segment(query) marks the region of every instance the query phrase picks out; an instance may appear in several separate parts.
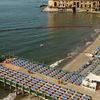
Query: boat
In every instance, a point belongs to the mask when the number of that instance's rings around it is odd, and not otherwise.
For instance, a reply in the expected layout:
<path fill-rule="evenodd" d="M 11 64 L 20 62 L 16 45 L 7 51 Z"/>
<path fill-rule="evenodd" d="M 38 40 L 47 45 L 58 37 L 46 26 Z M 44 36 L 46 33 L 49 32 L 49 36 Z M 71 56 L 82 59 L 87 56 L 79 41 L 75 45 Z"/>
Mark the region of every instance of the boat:
<path fill-rule="evenodd" d="M 40 44 L 40 47 L 44 47 L 44 44 Z"/>

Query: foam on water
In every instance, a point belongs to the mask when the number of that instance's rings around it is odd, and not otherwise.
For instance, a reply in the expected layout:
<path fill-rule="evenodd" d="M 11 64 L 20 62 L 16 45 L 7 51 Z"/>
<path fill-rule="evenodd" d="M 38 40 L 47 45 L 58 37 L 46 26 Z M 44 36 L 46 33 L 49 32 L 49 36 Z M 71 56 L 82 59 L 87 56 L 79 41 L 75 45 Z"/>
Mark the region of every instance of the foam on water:
<path fill-rule="evenodd" d="M 96 33 L 100 33 L 100 29 L 98 28 L 94 30 Z"/>
<path fill-rule="evenodd" d="M 50 67 L 57 67 L 58 66 L 66 60 L 68 59 L 72 59 L 74 57 L 79 53 L 82 48 L 81 46 L 77 46 L 76 49 L 72 50 L 69 54 L 68 52 L 67 55 L 64 59 L 57 60 L 57 61 L 50 65 Z"/>

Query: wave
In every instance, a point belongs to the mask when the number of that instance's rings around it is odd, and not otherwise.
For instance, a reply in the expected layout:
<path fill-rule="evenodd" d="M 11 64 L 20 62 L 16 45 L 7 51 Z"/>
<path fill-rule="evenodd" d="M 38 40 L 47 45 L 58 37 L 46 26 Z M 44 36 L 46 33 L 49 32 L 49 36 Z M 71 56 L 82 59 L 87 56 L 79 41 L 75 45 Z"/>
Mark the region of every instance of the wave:
<path fill-rule="evenodd" d="M 62 60 L 59 60 L 49 66 L 51 67 L 55 67 L 60 66 L 58 65 L 64 61 L 64 59 L 60 59 Z"/>
<path fill-rule="evenodd" d="M 6 97 L 1 100 L 14 100 L 16 97 L 16 93 L 11 93 Z"/>
<path fill-rule="evenodd" d="M 79 46 L 74 50 L 73 50 L 69 53 L 67 53 L 67 56 L 63 59 L 61 59 L 50 65 L 50 67 L 58 67 L 60 64 L 69 59 L 71 59 L 77 55 L 80 51 L 82 48 L 83 47 Z"/>
<path fill-rule="evenodd" d="M 98 28 L 94 30 L 96 33 L 100 33 L 100 29 Z"/>

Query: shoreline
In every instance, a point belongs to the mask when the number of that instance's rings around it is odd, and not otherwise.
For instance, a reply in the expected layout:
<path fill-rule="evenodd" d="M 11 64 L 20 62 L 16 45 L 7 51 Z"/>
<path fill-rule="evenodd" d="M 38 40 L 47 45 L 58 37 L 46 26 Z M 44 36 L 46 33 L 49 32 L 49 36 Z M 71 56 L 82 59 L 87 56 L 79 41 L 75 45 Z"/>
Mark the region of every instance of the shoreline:
<path fill-rule="evenodd" d="M 96 47 L 100 45 L 100 33 L 98 33 L 97 36 L 95 36 L 89 45 L 85 45 L 81 50 L 82 51 L 78 51 L 80 52 L 74 56 L 69 62 L 66 63 L 68 64 L 64 64 L 64 67 L 63 65 L 62 70 L 66 71 L 70 71 L 71 72 L 77 70 L 80 66 L 81 65 L 87 62 L 90 58 L 91 57 L 86 56 L 86 53 L 93 53 L 96 48 Z M 94 32 L 94 34 L 95 34 L 95 33 Z"/>
<path fill-rule="evenodd" d="M 75 48 L 75 50 L 72 50 L 73 51 L 68 53 L 69 55 L 72 54 L 72 57 L 71 58 L 68 56 L 64 58 L 61 58 L 61 59 L 65 59 L 58 65 L 58 67 L 55 67 L 55 68 L 60 68 L 60 69 L 63 69 L 67 64 L 71 63 L 80 53 L 82 53 L 86 48 L 89 47 L 96 39 L 99 36 L 99 33 L 92 33 L 92 35 L 87 39 L 87 41 L 84 40 L 84 43 L 83 43 L 84 45 L 79 46 L 79 49 L 77 50 L 77 48 Z M 73 53 L 76 53 L 73 55 Z M 74 51 L 75 51 L 75 52 Z"/>
<path fill-rule="evenodd" d="M 55 7 L 51 8 L 47 5 L 42 5 L 44 6 L 40 5 L 42 6 L 39 8 L 41 8 L 43 12 L 73 12 L 73 9 L 71 8 L 66 8 L 65 9 L 53 8 Z M 87 9 L 77 8 L 76 10 L 76 14 L 78 12 L 85 12 L 95 14 L 100 14 L 100 10 L 94 11 L 93 9 L 92 11 L 90 10 L 88 11 Z"/>
<path fill-rule="evenodd" d="M 81 54 L 79 53 L 78 56 L 75 57 L 75 58 L 73 58 L 73 60 L 70 63 L 68 63 L 68 65 L 72 63 L 73 64 L 73 61 L 76 61 L 76 62 L 74 62 L 74 65 L 76 63 L 78 64 L 78 63 L 83 64 L 82 61 L 87 60 L 82 57 L 84 56 L 84 53 L 89 52 L 89 53 L 93 53 L 96 47 L 100 45 L 100 33 L 97 34 L 97 36 L 93 38 L 93 40 L 90 45 L 86 45 L 86 47 L 84 47 L 84 49 Z M 15 100 L 40 100 L 38 97 L 33 97 L 33 98 L 30 98 L 29 96 L 20 96 L 20 95 L 16 97 L 16 99 Z M 69 73 L 70 71 L 77 70 L 78 67 L 80 67 L 78 66 L 77 68 L 76 66 L 71 67 L 69 66 L 70 68 L 69 68 Z M 80 56 L 81 56 L 82 60 L 80 63 L 79 60 L 76 59 L 80 59 Z M 87 57 L 89 59 L 89 57 Z M 11 65 L 10 67 L 12 67 Z M 64 68 L 66 68 L 66 66 Z M 73 67 L 75 67 L 73 68 Z M 86 48 L 86 49 L 85 49 Z M 86 56 L 86 55 L 85 55 Z M 78 62 L 78 63 L 77 62 Z M 67 70 L 68 71 L 68 70 Z M 69 85 L 70 86 L 70 85 Z M 73 86 L 73 85 L 72 85 Z"/>

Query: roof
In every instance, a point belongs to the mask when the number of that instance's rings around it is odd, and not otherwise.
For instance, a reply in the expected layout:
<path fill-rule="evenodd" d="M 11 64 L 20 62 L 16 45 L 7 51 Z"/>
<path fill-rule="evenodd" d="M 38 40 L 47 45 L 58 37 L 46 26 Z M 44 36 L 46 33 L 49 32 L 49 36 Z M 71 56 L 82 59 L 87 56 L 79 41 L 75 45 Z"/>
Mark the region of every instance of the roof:
<path fill-rule="evenodd" d="M 96 58 L 100 58 L 100 55 L 95 55 Z"/>
<path fill-rule="evenodd" d="M 98 76 L 94 74 L 90 73 L 86 78 L 87 79 L 94 81 L 100 82 L 100 76 Z"/>

